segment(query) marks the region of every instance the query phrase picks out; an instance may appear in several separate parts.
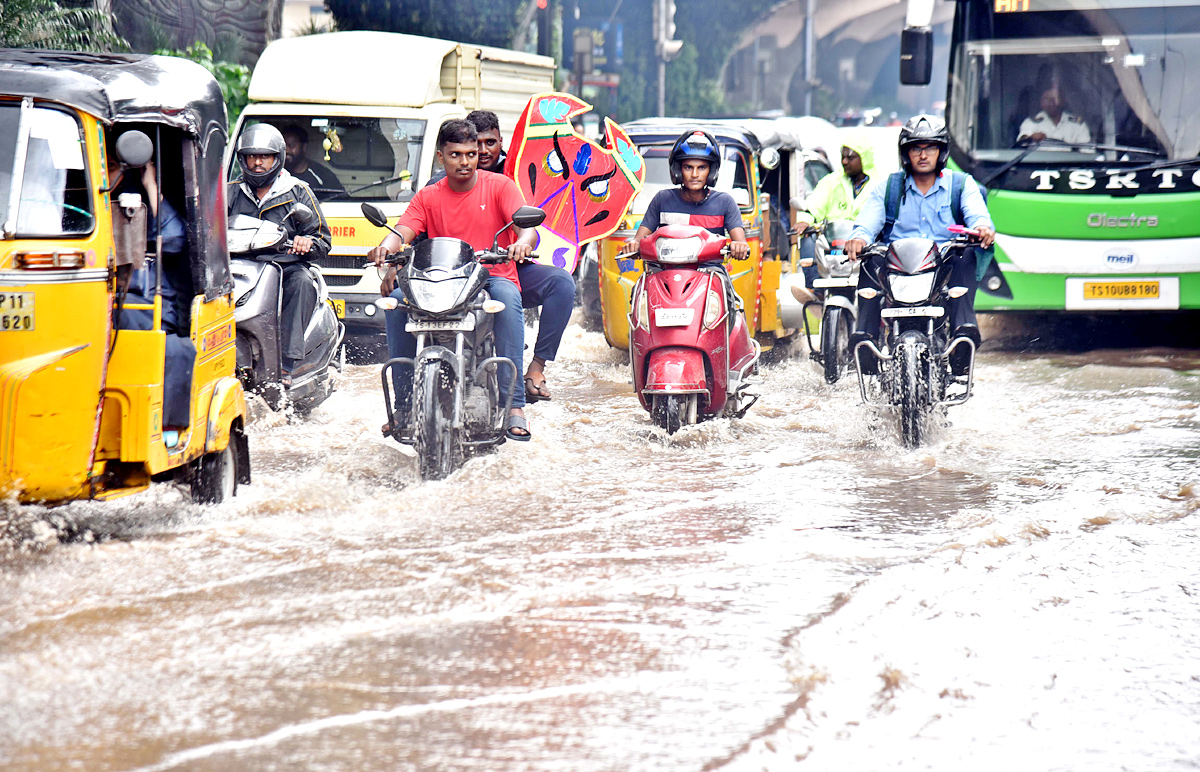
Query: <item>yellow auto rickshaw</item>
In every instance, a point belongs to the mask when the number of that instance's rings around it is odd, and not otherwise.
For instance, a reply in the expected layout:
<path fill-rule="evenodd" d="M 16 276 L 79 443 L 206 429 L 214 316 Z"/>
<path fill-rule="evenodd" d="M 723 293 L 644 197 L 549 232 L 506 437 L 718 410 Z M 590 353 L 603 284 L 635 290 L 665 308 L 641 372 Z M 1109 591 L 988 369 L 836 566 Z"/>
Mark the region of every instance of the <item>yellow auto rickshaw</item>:
<path fill-rule="evenodd" d="M 770 241 L 771 217 L 768 195 L 760 193 L 760 165 L 769 169 L 778 164 L 780 156 L 775 149 L 763 155 L 760 143 L 754 135 L 730 124 L 719 122 L 698 122 L 675 118 L 671 119 L 643 119 L 621 125 L 637 145 L 646 165 L 646 176 L 643 187 L 624 216 L 620 228 L 598 244 L 597 254 L 603 330 L 609 345 L 626 350 L 629 344 L 628 320 L 630 293 L 642 270 L 642 260 L 619 256 L 627 252 L 626 240 L 633 236 L 650 201 L 657 192 L 671 186 L 667 157 L 672 146 L 681 133 L 691 128 L 701 128 L 713 134 L 722 151 L 722 162 L 716 188 L 731 194 L 740 207 L 751 252 L 749 259 L 740 261 L 727 260 L 726 265 L 735 290 L 742 301 L 747 324 L 764 350 L 770 350 L 779 339 L 794 336 L 797 329 L 783 327 L 778 294 L 782 269 L 790 252 L 790 244 L 782 243 L 783 261 Z"/>
<path fill-rule="evenodd" d="M 244 392 L 236 376 L 232 280 L 226 243 L 222 159 L 227 137 L 225 106 L 218 84 L 201 65 L 173 57 L 0 49 L 0 494 L 26 502 L 61 502 L 80 499 L 109 499 L 146 489 L 153 481 L 175 479 L 189 484 L 195 501 L 218 503 L 250 479 Z M 148 180 L 140 194 L 117 186 L 129 179 Z"/>

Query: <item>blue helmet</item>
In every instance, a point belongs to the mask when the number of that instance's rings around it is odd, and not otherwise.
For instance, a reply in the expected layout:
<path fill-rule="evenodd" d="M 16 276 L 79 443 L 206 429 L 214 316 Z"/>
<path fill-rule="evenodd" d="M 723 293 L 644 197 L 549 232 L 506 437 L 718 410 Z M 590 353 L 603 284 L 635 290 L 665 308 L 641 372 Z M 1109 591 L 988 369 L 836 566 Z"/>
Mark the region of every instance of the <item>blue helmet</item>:
<path fill-rule="evenodd" d="M 720 167 L 720 150 L 714 137 L 706 131 L 697 129 L 684 132 L 676 141 L 668 156 L 671 180 L 673 184 L 679 185 L 683 184 L 682 163 L 686 158 L 707 162 L 710 166 L 705 186 L 711 187 L 715 185 Z"/>

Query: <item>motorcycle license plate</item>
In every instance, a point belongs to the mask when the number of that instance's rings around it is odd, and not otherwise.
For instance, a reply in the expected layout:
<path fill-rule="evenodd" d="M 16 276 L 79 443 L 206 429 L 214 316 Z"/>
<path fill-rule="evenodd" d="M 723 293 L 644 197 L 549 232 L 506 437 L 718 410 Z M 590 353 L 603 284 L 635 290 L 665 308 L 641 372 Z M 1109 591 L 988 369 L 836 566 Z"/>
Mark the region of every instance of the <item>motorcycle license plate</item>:
<path fill-rule="evenodd" d="M 884 318 L 930 317 L 942 317 L 945 313 L 945 309 L 939 306 L 926 306 L 924 307 L 905 307 L 889 308 L 883 309 L 881 313 Z"/>
<path fill-rule="evenodd" d="M 406 324 L 405 328 L 407 332 L 461 331 L 472 331 L 475 326 L 475 318 L 472 314 L 461 320 L 437 320 L 415 321 L 410 319 Z"/>
<path fill-rule="evenodd" d="M 855 279 L 847 278 L 819 278 L 813 280 L 812 286 L 815 288 L 840 288 L 856 286 L 857 282 Z"/>
<path fill-rule="evenodd" d="M 1083 286 L 1083 300 L 1132 299 L 1156 299 L 1160 297 L 1160 282 L 1155 280 L 1145 280 L 1141 281 L 1084 281 Z"/>
<path fill-rule="evenodd" d="M 26 331 L 35 329 L 35 321 L 34 292 L 0 292 L 0 330 L 7 331 Z"/>
<path fill-rule="evenodd" d="M 655 310 L 655 324 L 660 327 L 673 326 L 686 326 L 691 324 L 694 316 L 694 309 L 688 308 L 659 308 Z"/>
<path fill-rule="evenodd" d="M 332 305 L 335 311 L 336 317 L 339 319 L 345 319 L 345 299 L 330 299 L 329 301 Z"/>

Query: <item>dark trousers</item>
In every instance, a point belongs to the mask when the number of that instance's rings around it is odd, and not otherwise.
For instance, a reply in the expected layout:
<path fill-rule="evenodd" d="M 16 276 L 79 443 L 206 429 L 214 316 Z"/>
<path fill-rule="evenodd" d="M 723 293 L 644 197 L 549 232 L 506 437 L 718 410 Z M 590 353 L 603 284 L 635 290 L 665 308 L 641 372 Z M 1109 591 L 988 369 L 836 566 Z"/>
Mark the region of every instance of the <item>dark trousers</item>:
<path fill-rule="evenodd" d="M 167 332 L 165 340 L 165 353 L 163 426 L 187 427 L 190 423 L 191 392 L 196 351 L 190 337 L 172 333 L 164 319 L 164 328 Z M 118 329 L 133 330 L 151 330 L 153 326 L 152 311 L 123 309 L 117 324 Z M 127 294 L 124 303 L 149 304 L 151 300 L 134 294 Z M 121 335 L 117 333 L 116 345 L 121 346 Z"/>
<path fill-rule="evenodd" d="M 282 308 L 280 320 L 280 340 L 284 369 L 289 371 L 306 355 L 305 342 L 305 332 L 314 312 L 318 297 L 317 289 L 306 263 L 302 262 L 282 264 Z"/>
<path fill-rule="evenodd" d="M 554 361 L 563 334 L 568 324 L 573 310 L 575 294 L 575 281 L 565 269 L 538 263 L 527 262 L 517 265 L 523 308 L 541 307 L 537 338 L 534 349 L 534 356 L 545 361 Z"/>
<path fill-rule="evenodd" d="M 976 277 L 976 250 L 967 248 L 962 255 L 954 258 L 949 285 L 966 287 L 969 291 L 961 297 L 951 299 L 948 304 L 952 332 L 966 324 L 978 325 L 974 309 L 974 301 L 979 282 Z M 881 321 L 881 308 L 882 296 L 877 294 L 875 298 L 867 299 L 859 296 L 856 331 L 868 333 L 873 339 L 878 340 Z M 882 293 L 882 289 L 874 279 L 870 270 L 865 264 L 859 274 L 858 290 L 870 287 Z M 877 269 L 884 264 L 886 257 L 870 257 L 871 268 Z"/>

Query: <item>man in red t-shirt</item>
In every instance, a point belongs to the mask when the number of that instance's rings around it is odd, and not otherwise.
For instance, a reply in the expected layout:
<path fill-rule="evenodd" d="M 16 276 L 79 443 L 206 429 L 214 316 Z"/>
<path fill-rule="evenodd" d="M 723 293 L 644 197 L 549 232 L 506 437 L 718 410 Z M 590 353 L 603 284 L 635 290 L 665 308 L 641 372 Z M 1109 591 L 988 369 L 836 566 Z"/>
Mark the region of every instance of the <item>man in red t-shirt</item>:
<path fill-rule="evenodd" d="M 470 243 L 476 250 L 491 249 L 496 233 L 510 222 L 512 216 L 525 202 L 516 184 L 502 175 L 478 170 L 477 130 L 467 121 L 453 120 L 442 125 L 437 138 L 437 157 L 448 176 L 416 193 L 396 227 L 403 239 L 390 232 L 367 256 L 381 266 L 387 254 L 396 252 L 422 232 L 430 238 L 453 237 Z M 524 317 L 515 262 L 529 257 L 536 238 L 535 229 L 524 231 L 514 226 L 500 235 L 499 246 L 507 247 L 513 262 L 487 266 L 490 276 L 486 285 L 488 295 L 506 305 L 495 317 L 496 354 L 511 359 L 519 371 L 523 367 Z M 385 313 L 389 357 L 415 357 L 416 337 L 404 330 L 408 315 L 400 308 Z M 508 438 L 523 441 L 531 438 L 523 411 L 525 401 L 523 388 L 513 393 L 512 410 L 505 427 Z M 412 383 L 393 368 L 397 410 L 406 413 L 411 402 Z M 403 300 L 402 291 L 395 286 L 395 269 L 388 271 L 381 288 L 382 293 Z M 510 380 L 500 377 L 501 400 L 507 400 Z M 392 427 L 384 426 L 385 435 Z"/>

